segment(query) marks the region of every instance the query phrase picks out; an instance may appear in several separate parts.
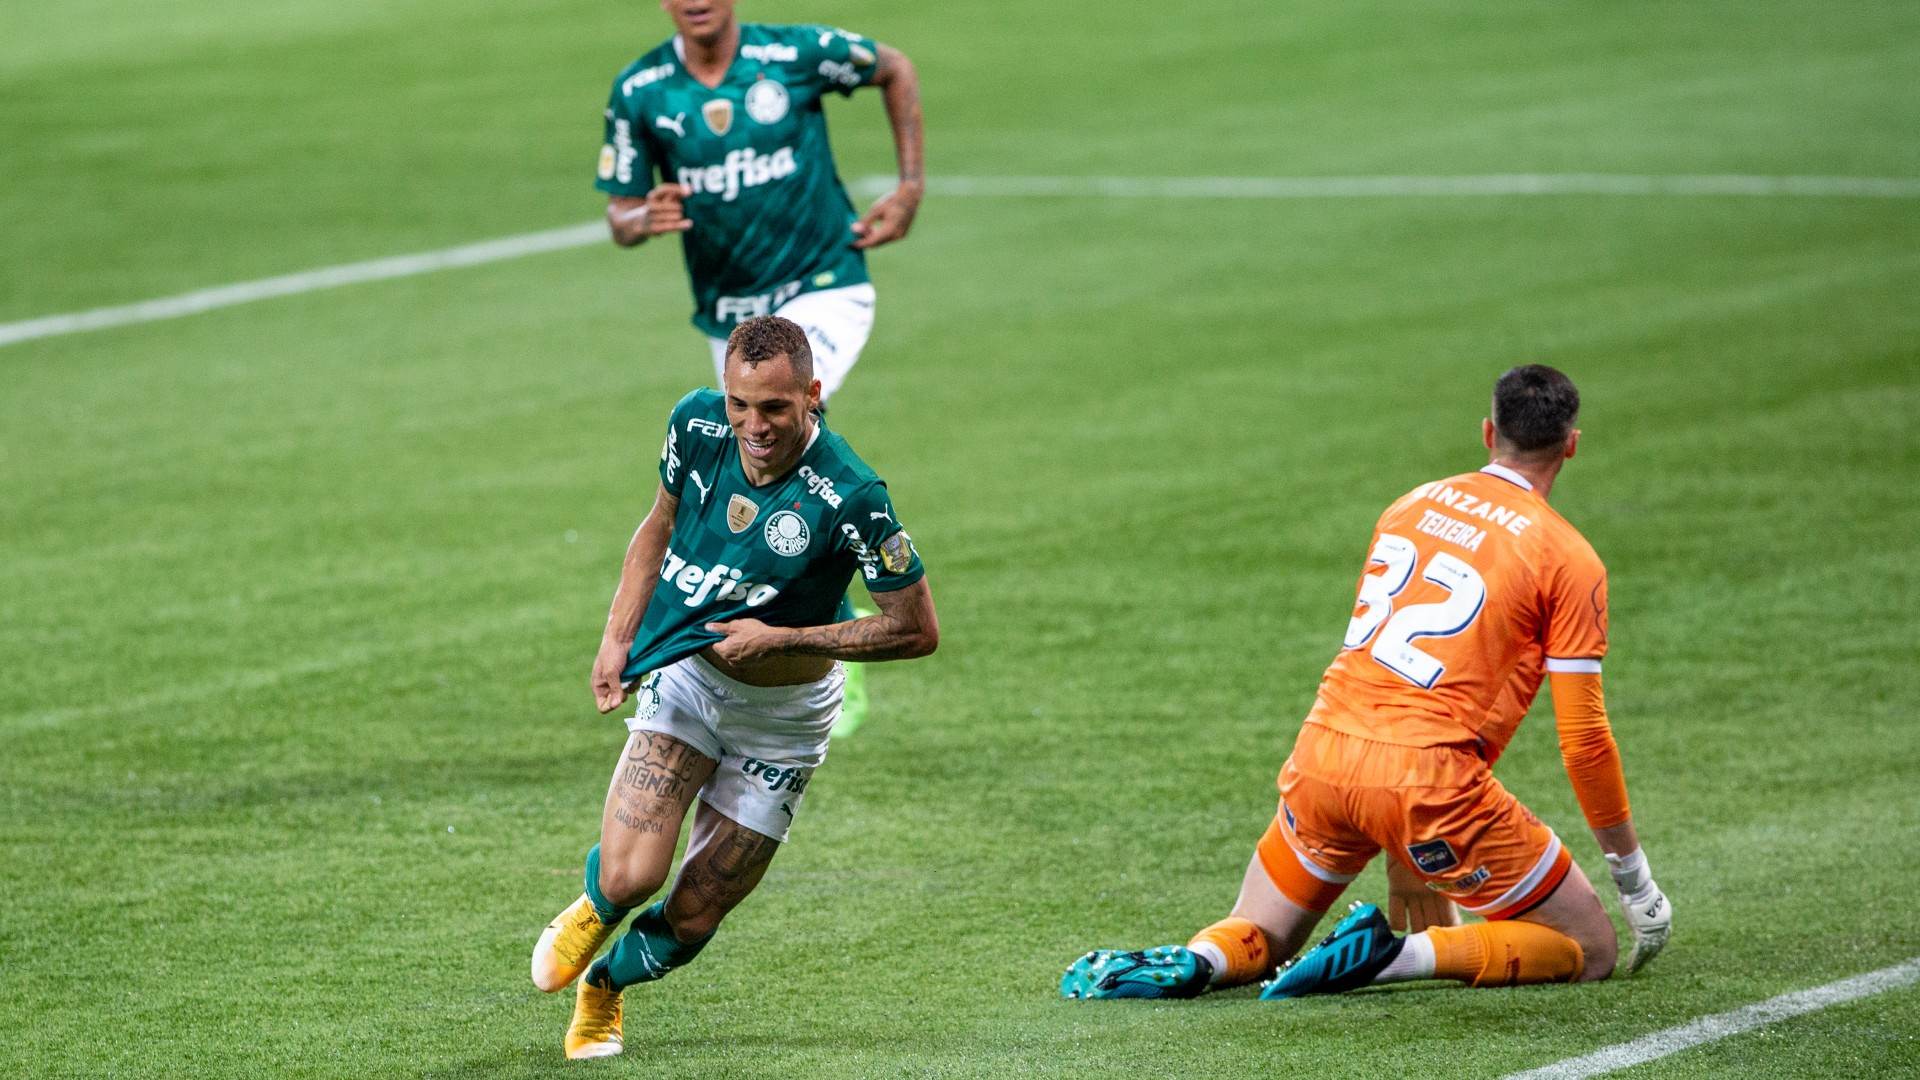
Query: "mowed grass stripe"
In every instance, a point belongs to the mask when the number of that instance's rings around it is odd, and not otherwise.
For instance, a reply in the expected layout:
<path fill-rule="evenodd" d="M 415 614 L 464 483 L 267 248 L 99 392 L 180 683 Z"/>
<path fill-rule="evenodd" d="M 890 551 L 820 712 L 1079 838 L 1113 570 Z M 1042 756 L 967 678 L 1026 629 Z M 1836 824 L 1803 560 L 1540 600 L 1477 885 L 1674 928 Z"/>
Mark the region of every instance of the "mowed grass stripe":
<path fill-rule="evenodd" d="M 1920 980 L 1920 956 L 1892 966 L 1806 990 L 1788 993 L 1745 1007 L 1705 1017 L 1624 1043 L 1537 1069 L 1512 1074 L 1505 1080 L 1574 1080 L 1608 1073 L 1662 1058 L 1690 1048 L 1734 1036 L 1765 1025 L 1911 985 Z"/>
<path fill-rule="evenodd" d="M 952 197 L 1067 197 L 1195 199 L 1270 199 L 1583 196 L 1670 197 L 1764 197 L 1920 199 L 1920 179 L 1873 177 L 1721 175 L 1621 175 L 1581 174 L 1500 174 L 1473 176 L 1406 176 L 1286 177 L 958 176 L 933 179 L 930 184 L 934 194 Z M 495 262 L 606 242 L 603 223 L 589 222 L 438 250 L 362 261 L 208 288 L 134 303 L 52 315 L 0 324 L 0 347 L 46 338 L 178 318 L 256 301 Z M 892 189 L 892 177 L 869 176 L 852 185 L 862 197 L 873 197 Z"/>

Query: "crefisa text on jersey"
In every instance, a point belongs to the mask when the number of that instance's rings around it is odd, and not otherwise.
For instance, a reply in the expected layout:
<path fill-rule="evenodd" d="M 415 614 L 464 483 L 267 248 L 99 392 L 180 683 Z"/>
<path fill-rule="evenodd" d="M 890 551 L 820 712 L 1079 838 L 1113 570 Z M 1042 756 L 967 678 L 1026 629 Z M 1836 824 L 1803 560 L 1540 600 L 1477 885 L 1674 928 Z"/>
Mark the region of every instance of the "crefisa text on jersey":
<path fill-rule="evenodd" d="M 739 148 L 728 151 L 723 163 L 693 168 L 682 167 L 677 170 L 678 182 L 687 187 L 692 195 L 718 194 L 723 202 L 734 202 L 743 187 L 755 187 L 793 175 L 798 167 L 792 146 L 783 146 L 767 154 L 758 154 L 751 148 Z"/>
<path fill-rule="evenodd" d="M 778 63 L 791 63 L 798 59 L 799 54 L 797 46 L 775 43 L 766 44 L 742 44 L 738 50 L 742 57 L 765 64 Z"/>
<path fill-rule="evenodd" d="M 722 601 L 744 601 L 748 607 L 762 606 L 779 594 L 780 590 L 775 586 L 742 580 L 742 571 L 720 563 L 709 569 L 692 563 L 669 549 L 664 559 L 660 575 L 662 580 L 670 583 L 687 595 L 684 604 L 689 607 L 699 607 L 710 599 Z"/>
<path fill-rule="evenodd" d="M 808 465 L 802 465 L 799 470 L 799 475 L 804 481 L 810 492 L 823 500 L 829 506 L 837 510 L 841 507 L 843 499 L 835 490 L 832 480 L 819 474 Z"/>

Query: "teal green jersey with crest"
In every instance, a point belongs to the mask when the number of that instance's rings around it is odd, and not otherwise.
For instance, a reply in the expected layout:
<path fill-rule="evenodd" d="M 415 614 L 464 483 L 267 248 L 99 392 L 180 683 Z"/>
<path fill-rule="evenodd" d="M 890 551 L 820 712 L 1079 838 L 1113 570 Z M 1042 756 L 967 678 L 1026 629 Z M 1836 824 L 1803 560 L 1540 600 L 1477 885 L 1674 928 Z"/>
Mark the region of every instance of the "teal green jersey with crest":
<path fill-rule="evenodd" d="M 893 508 L 885 483 L 817 416 L 816 433 L 792 470 L 780 478 L 756 487 L 745 476 L 721 392 L 700 389 L 684 397 L 673 410 L 659 468 L 661 486 L 679 499 L 670 540 L 654 591 L 630 650 L 623 678 L 629 681 L 698 651 L 722 637 L 704 628 L 706 623 L 750 616 L 774 626 L 813 626 L 830 624 L 854 574 L 861 574 L 870 593 L 910 587 L 925 575 L 918 553 Z"/>
<path fill-rule="evenodd" d="M 769 313 L 799 293 L 867 282 L 864 254 L 852 246 L 855 212 L 832 159 L 822 98 L 830 90 L 845 94 L 872 81 L 878 70 L 878 45 L 861 35 L 823 26 L 742 24 L 738 52 L 718 87 L 708 88 L 685 71 L 682 41 L 677 35 L 624 69 L 615 80 L 607 109 L 596 187 L 612 195 L 643 197 L 658 178 L 689 188 L 685 209 L 693 228 L 680 235 L 695 302 L 694 324 L 710 336 L 725 337 L 739 320 Z"/>

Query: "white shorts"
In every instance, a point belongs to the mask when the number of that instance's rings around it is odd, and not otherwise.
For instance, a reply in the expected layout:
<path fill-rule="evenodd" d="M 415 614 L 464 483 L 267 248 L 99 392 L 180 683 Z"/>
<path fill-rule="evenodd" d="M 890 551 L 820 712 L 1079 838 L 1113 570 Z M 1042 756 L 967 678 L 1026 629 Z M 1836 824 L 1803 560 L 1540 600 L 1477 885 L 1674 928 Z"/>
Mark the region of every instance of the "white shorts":
<path fill-rule="evenodd" d="M 814 360 L 815 376 L 822 383 L 822 401 L 827 400 L 845 380 L 870 337 L 875 315 L 876 291 L 871 282 L 801 294 L 771 312 L 797 323 L 806 334 Z M 716 386 L 723 388 L 727 339 L 708 337 L 716 375 Z"/>
<path fill-rule="evenodd" d="M 696 654 L 646 676 L 635 688 L 638 711 L 626 722 L 630 732 L 660 732 L 681 741 L 720 764 L 698 794 L 701 800 L 737 823 L 783 843 L 815 769 L 825 760 L 831 731 L 841 710 L 845 673 L 838 662 L 826 676 L 813 683 L 773 687 L 752 686 L 729 678 Z"/>

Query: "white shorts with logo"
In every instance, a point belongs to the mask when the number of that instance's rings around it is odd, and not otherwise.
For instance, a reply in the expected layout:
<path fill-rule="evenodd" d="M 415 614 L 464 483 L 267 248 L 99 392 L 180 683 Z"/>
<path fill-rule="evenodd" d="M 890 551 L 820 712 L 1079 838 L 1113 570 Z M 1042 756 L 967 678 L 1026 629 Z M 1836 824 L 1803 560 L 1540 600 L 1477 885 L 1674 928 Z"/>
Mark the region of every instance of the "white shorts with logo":
<path fill-rule="evenodd" d="M 822 401 L 827 400 L 845 380 L 870 337 L 875 315 L 876 292 L 871 282 L 800 294 L 771 312 L 797 323 L 806 334 L 814 358 L 815 376 L 822 382 Z M 716 386 L 723 388 L 726 338 L 708 339 L 716 374 Z"/>
<path fill-rule="evenodd" d="M 760 688 L 731 679 L 696 654 L 646 676 L 634 689 L 638 710 L 627 722 L 628 731 L 669 734 L 720 764 L 699 792 L 700 799 L 733 821 L 783 843 L 815 769 L 825 760 L 831 731 L 841 710 L 845 673 L 840 663 L 816 683 Z"/>

